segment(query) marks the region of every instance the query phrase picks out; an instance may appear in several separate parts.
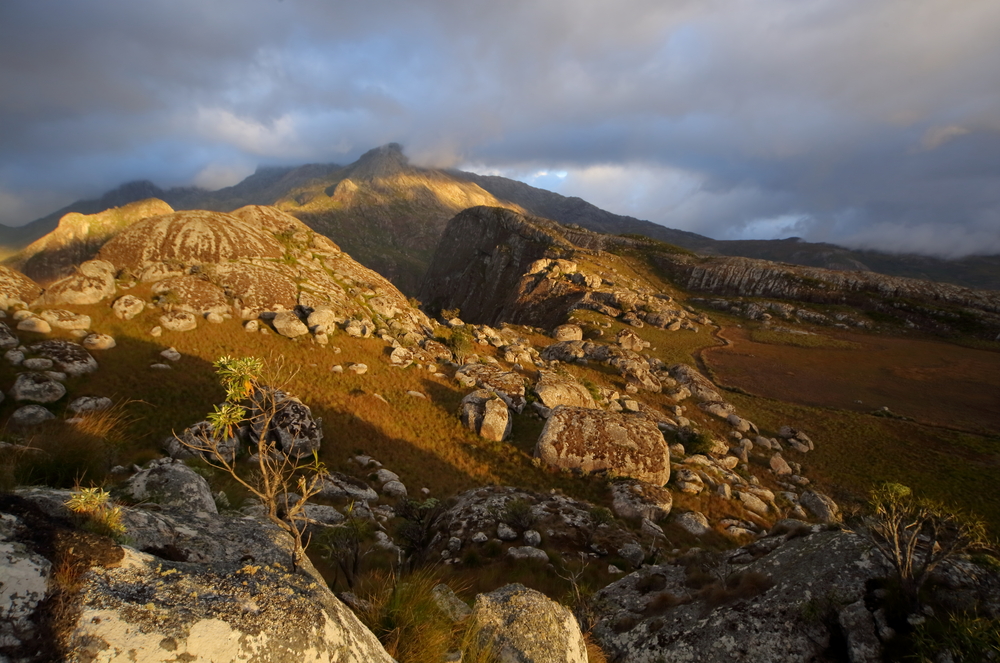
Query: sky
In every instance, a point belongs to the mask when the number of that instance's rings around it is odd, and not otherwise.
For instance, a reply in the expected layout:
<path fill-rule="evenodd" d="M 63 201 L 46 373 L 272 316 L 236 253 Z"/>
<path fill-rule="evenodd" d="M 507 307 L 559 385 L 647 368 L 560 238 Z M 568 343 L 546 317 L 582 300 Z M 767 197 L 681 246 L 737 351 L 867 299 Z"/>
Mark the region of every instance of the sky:
<path fill-rule="evenodd" d="M 148 179 L 163 187 L 190 184 L 212 189 L 234 184 L 260 166 L 350 162 L 372 147 L 398 141 L 417 164 L 508 176 L 566 195 L 580 196 L 602 208 L 721 239 L 800 237 L 855 247 L 953 257 L 1000 253 L 1000 1 L 980 0 L 384 0 L 374 3 L 313 0 L 3 0 L 0 14 L 0 224 L 19 225 L 130 180 Z"/>

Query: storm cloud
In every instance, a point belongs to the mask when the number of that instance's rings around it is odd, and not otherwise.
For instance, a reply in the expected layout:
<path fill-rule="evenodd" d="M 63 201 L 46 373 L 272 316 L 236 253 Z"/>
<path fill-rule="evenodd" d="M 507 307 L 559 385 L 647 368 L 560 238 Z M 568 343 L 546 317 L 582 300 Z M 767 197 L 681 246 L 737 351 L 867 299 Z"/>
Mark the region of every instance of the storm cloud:
<path fill-rule="evenodd" d="M 558 0 L 501 3 L 461 0 L 414 2 L 344 3 L 325 0 L 143 0 L 0 3 L 0 223 L 22 224 L 82 196 L 94 196 L 126 180 L 148 178 L 163 186 L 195 184 L 209 188 L 233 184 L 261 164 L 348 163 L 371 147 L 393 141 L 403 143 L 414 162 L 505 174 L 633 216 L 719 238 L 798 236 L 856 246 L 953 256 L 1000 251 L 1000 5 L 993 1 L 885 0 L 646 1 Z"/>

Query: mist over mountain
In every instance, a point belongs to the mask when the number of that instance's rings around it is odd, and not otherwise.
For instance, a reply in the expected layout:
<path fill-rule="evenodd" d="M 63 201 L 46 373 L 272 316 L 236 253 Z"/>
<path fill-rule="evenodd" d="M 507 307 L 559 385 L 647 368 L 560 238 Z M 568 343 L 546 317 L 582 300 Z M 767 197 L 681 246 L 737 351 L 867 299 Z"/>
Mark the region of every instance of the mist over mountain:
<path fill-rule="evenodd" d="M 56 228 L 60 217 L 70 212 L 90 214 L 147 198 L 160 198 L 176 210 L 195 209 L 230 211 L 246 205 L 274 205 L 297 217 L 318 232 L 333 237 L 363 264 L 387 276 L 407 293 L 415 292 L 447 221 L 460 210 L 477 205 L 502 206 L 602 233 L 643 235 L 707 255 L 747 257 L 836 270 L 868 270 L 888 275 L 932 280 L 981 289 L 1000 289 L 1000 256 L 970 256 L 952 261 L 928 256 L 851 249 L 827 243 L 813 243 L 794 238 L 775 240 L 720 240 L 604 210 L 580 198 L 568 197 L 509 178 L 447 169 L 424 168 L 411 164 L 400 145 L 392 143 L 371 150 L 350 165 L 308 164 L 296 167 L 262 167 L 238 184 L 213 191 L 190 186 L 163 189 L 146 180 L 128 182 L 96 199 L 79 201 L 19 228 L 0 227 L 0 245 L 7 256 Z"/>

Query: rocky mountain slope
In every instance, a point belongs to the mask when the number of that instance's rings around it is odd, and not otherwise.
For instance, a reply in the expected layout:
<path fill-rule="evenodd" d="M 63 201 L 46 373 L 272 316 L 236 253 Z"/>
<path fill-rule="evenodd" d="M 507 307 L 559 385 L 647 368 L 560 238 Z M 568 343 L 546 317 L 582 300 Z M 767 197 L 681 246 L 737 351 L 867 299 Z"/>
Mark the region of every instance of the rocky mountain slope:
<path fill-rule="evenodd" d="M 696 349 L 714 344 L 719 325 L 687 287 L 730 288 L 724 315 L 771 316 L 801 330 L 827 324 L 863 329 L 884 324 L 864 314 L 863 298 L 991 315 L 992 295 L 898 280 L 880 284 L 860 276 L 702 258 L 650 240 L 600 234 L 500 207 L 467 208 L 449 220 L 422 289 L 433 313 L 450 308 L 448 319 L 432 320 L 391 283 L 300 220 L 275 207 L 175 211 L 138 218 L 164 203 L 145 203 L 107 241 L 88 244 L 73 272 L 43 286 L 15 270 L 0 267 L 1 418 L 8 432 L 0 444 L 0 580 L 0 630 L 0 654 L 15 661 L 140 659 L 409 660 L 390 629 L 402 612 L 372 613 L 412 602 L 416 573 L 379 594 L 380 570 L 432 569 L 439 586 L 410 639 L 446 618 L 437 659 L 473 656 L 474 643 L 492 643 L 507 660 L 586 661 L 597 646 L 613 660 L 873 660 L 919 631 L 917 608 L 896 609 L 883 590 L 892 572 L 867 537 L 841 531 L 869 526 L 825 459 L 837 453 L 844 434 L 804 407 L 770 411 L 745 394 L 720 387 L 698 364 Z M 221 356 L 254 354 L 295 367 L 272 418 L 257 423 L 254 397 L 225 435 L 204 417 L 220 399 L 212 364 Z M 266 460 L 316 459 L 317 488 L 303 508 L 312 562 L 294 565 L 292 541 L 275 525 L 293 520 L 290 492 L 261 503 L 211 463 L 224 458 L 251 479 Z M 942 566 L 933 582 L 958 598 L 934 600 L 938 624 L 964 605 L 995 621 L 997 572 L 967 557 Z M 111 489 L 126 538 L 69 507 L 81 495 L 81 476 Z M 380 154 L 339 183 L 405 177 L 407 164 Z M 989 461 L 969 454 L 934 461 L 945 476 L 960 463 L 983 468 Z M 824 283 L 861 299 L 828 309 Z M 964 478 L 989 505 L 988 470 Z M 114 399 L 124 393 L 132 400 L 117 405 L 136 420 L 114 424 Z M 14 486 L 23 477 L 58 484 L 49 488 Z"/>
<path fill-rule="evenodd" d="M 571 310 L 587 308 L 635 317 L 670 322 L 676 317 L 661 312 L 662 302 L 648 294 L 624 293 L 605 277 L 580 273 L 567 274 L 558 264 L 559 259 L 572 261 L 604 251 L 632 255 L 649 262 L 686 290 L 740 298 L 755 298 L 851 307 L 856 314 L 841 313 L 842 319 L 813 318 L 831 324 L 871 325 L 867 312 L 909 327 L 948 334 L 968 333 L 992 340 L 1000 334 L 1000 293 L 920 280 L 885 276 L 866 271 L 838 271 L 741 258 L 697 256 L 651 240 L 603 235 L 506 210 L 473 207 L 450 221 L 421 288 L 421 299 L 433 310 L 458 308 L 469 320 L 491 324 L 503 321 L 552 327 Z M 767 305 L 755 304 L 745 316 L 770 319 Z M 540 267 L 542 258 L 555 263 L 553 268 Z"/>

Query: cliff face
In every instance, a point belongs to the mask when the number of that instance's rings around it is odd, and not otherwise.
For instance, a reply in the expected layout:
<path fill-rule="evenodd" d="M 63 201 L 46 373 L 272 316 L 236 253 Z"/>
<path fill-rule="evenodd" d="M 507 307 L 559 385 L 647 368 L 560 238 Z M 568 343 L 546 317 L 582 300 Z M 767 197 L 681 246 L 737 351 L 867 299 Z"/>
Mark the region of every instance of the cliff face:
<path fill-rule="evenodd" d="M 519 282 L 531 264 L 553 252 L 575 248 L 560 233 L 557 225 L 550 221 L 495 207 L 473 207 L 454 216 L 446 227 L 423 282 L 420 298 L 431 311 L 446 308 L 459 308 L 465 321 L 486 324 L 515 320 L 515 304 L 520 293 Z"/>
<path fill-rule="evenodd" d="M 672 275 L 681 286 L 692 290 L 732 296 L 761 297 L 852 306 L 868 311 L 893 312 L 914 325 L 940 330 L 948 328 L 993 336 L 1000 330 L 1000 292 L 972 289 L 950 284 L 908 278 L 887 276 L 867 271 L 842 271 L 794 266 L 789 264 L 743 258 L 718 258 L 698 259 L 685 256 L 657 255 L 655 260 L 659 266 Z"/>

